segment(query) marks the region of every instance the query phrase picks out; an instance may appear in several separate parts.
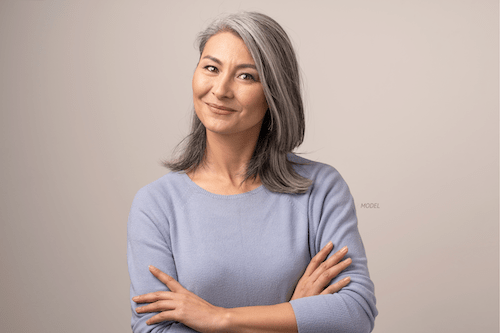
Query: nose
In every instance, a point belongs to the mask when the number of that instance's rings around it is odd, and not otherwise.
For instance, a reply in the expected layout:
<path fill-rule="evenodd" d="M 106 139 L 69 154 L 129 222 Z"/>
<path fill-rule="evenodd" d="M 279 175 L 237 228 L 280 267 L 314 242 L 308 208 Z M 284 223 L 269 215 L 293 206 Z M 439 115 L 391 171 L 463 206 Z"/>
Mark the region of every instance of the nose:
<path fill-rule="evenodd" d="M 232 85 L 233 81 L 231 76 L 227 74 L 223 74 L 216 77 L 212 90 L 213 95 L 219 99 L 229 99 L 234 97 L 233 89 Z"/>

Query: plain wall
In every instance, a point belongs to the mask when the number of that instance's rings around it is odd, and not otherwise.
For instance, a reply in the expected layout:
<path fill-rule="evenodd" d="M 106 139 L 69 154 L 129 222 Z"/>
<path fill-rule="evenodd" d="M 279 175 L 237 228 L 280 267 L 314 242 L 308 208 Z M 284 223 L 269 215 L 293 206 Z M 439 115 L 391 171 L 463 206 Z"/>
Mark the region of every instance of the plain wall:
<path fill-rule="evenodd" d="M 367 252 L 371 276 L 375 284 L 379 312 L 374 333 L 453 332 L 498 332 L 499 148 L 498 86 L 499 1 L 480 0 L 224 1 L 10 1 L 0 1 L 0 222 L 0 332 L 130 332 L 129 283 L 126 261 L 126 224 L 131 202 L 138 189 L 168 172 L 159 163 L 187 133 L 191 114 L 191 78 L 198 56 L 194 43 L 196 33 L 218 14 L 238 10 L 261 10 L 282 24 L 295 44 L 303 74 L 307 117 L 306 140 L 298 150 L 306 157 L 334 165 L 348 182 L 357 205 L 359 226 Z M 368 203 L 377 203 L 379 208 L 366 208 Z"/>

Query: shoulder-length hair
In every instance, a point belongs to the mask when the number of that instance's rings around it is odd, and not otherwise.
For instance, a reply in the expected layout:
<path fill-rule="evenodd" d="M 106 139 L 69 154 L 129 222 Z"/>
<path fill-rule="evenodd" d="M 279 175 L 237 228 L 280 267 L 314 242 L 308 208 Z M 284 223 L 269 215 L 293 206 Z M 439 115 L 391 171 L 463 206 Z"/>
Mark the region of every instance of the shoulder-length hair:
<path fill-rule="evenodd" d="M 247 166 L 246 176 L 245 180 L 259 175 L 264 186 L 271 191 L 283 193 L 303 193 L 307 191 L 312 181 L 298 174 L 293 167 L 294 163 L 288 160 L 287 155 L 303 142 L 305 129 L 304 109 L 301 94 L 299 70 L 295 53 L 290 40 L 281 26 L 271 18 L 263 14 L 255 12 L 240 12 L 217 19 L 198 35 L 200 57 L 208 40 L 218 33 L 225 31 L 233 33 L 242 39 L 247 47 L 255 63 L 269 108 L 265 115 L 255 150 Z M 206 143 L 206 130 L 194 111 L 191 134 L 183 141 L 184 145 L 177 160 L 164 162 L 164 165 L 174 171 L 184 171 L 193 170 L 202 164 L 205 155 Z"/>

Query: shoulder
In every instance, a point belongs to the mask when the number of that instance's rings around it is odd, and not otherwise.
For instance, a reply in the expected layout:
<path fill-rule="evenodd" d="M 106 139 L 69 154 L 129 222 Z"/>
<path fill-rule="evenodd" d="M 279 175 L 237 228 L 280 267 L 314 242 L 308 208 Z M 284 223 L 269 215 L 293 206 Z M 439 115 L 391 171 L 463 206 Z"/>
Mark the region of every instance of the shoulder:
<path fill-rule="evenodd" d="M 344 180 L 338 171 L 334 167 L 327 164 L 315 161 L 310 160 L 293 154 L 289 154 L 288 157 L 289 161 L 293 163 L 295 171 L 300 174 L 300 175 L 313 181 L 312 185 L 311 190 L 325 187 L 329 187 L 333 186 L 338 187 L 345 187 L 347 186 Z"/>
<path fill-rule="evenodd" d="M 128 223 L 128 233 L 129 237 L 136 237 L 139 235 L 148 235 L 158 229 L 164 235 L 168 234 L 168 226 L 173 217 L 176 208 L 182 209 L 187 193 L 184 177 L 188 177 L 185 174 L 176 172 L 169 172 L 169 173 L 150 183 L 140 189 L 136 194 L 133 200 L 129 214 Z"/>
<path fill-rule="evenodd" d="M 334 234 L 341 230 L 356 230 L 357 222 L 355 204 L 349 188 L 347 184 L 337 170 L 333 167 L 327 164 L 311 161 L 300 157 L 297 161 L 297 171 L 306 177 L 314 181 L 308 191 L 308 210 L 310 225 L 310 233 L 317 237 L 312 242 L 315 246 L 315 251 L 318 251 L 327 243 L 321 242 L 322 238 L 321 235 L 327 231 Z"/>
<path fill-rule="evenodd" d="M 295 170 L 302 176 L 312 180 L 312 184 L 307 192 L 309 211 L 313 210 L 321 212 L 327 207 L 335 208 L 341 206 L 345 207 L 354 205 L 353 199 L 349 187 L 339 172 L 333 167 L 327 164 L 306 159 L 290 153 L 289 159 L 294 165 Z"/>
<path fill-rule="evenodd" d="M 186 195 L 185 174 L 178 172 L 170 172 L 165 175 L 141 188 L 135 195 L 132 206 L 158 206 L 167 204 L 182 200 Z"/>

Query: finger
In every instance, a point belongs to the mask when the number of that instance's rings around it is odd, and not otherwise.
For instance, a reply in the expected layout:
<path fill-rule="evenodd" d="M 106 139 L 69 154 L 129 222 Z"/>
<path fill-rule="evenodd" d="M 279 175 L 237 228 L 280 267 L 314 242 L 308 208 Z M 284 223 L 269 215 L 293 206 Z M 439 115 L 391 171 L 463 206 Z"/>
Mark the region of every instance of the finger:
<path fill-rule="evenodd" d="M 314 281 L 318 279 L 325 271 L 329 269 L 335 265 L 347 254 L 348 250 L 347 246 L 345 246 L 342 248 L 334 254 L 329 258 L 321 263 L 317 268 L 311 275 L 311 280 Z"/>
<path fill-rule="evenodd" d="M 172 293 L 167 291 L 156 291 L 158 292 L 154 292 L 137 296 L 133 297 L 132 300 L 137 303 L 150 303 L 155 302 L 161 300 L 172 299 Z"/>
<path fill-rule="evenodd" d="M 332 266 L 338 263 L 348 252 L 348 248 L 349 247 L 345 246 L 335 253 L 329 258 L 326 261 Z"/>
<path fill-rule="evenodd" d="M 182 287 L 182 285 L 173 278 L 167 274 L 155 267 L 150 265 L 149 268 L 150 272 L 159 280 L 167 286 L 171 291 L 176 292 L 181 292 L 186 290 L 186 289 Z"/>
<path fill-rule="evenodd" d="M 329 286 L 320 293 L 321 295 L 328 294 L 332 294 L 337 292 L 350 283 L 350 277 L 347 277 Z"/>
<path fill-rule="evenodd" d="M 153 303 L 149 304 L 145 306 L 138 307 L 134 310 L 138 313 L 158 312 L 175 309 L 174 301 L 170 300 L 160 300 L 162 301 L 157 301 Z"/>
<path fill-rule="evenodd" d="M 152 317 L 148 320 L 146 322 L 147 325 L 150 325 L 162 322 L 164 321 L 175 320 L 173 311 L 164 311 Z"/>
<path fill-rule="evenodd" d="M 310 276 L 327 257 L 330 252 L 332 251 L 333 247 L 333 243 L 330 241 L 312 258 L 303 275 L 304 276 Z"/>
<path fill-rule="evenodd" d="M 321 290 L 329 284 L 333 278 L 334 278 L 338 275 L 344 270 L 352 263 L 352 259 L 351 258 L 347 258 L 347 259 L 331 267 L 318 276 L 314 283 Z"/>

